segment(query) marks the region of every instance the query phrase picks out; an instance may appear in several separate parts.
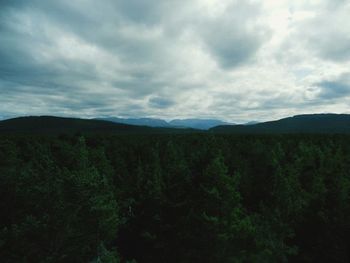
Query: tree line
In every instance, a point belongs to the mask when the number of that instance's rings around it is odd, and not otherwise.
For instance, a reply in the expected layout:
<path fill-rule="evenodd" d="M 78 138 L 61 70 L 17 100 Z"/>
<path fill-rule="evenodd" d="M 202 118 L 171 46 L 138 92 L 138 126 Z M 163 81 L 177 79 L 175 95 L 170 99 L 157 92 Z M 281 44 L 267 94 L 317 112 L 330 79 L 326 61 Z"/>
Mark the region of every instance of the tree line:
<path fill-rule="evenodd" d="M 87 135 L 77 134 L 54 136 L 0 136 L 0 257 L 2 262 L 124 262 L 132 263 L 153 262 L 219 262 L 350 262 L 350 136 L 334 135 L 263 135 L 172 134 L 154 135 Z"/>

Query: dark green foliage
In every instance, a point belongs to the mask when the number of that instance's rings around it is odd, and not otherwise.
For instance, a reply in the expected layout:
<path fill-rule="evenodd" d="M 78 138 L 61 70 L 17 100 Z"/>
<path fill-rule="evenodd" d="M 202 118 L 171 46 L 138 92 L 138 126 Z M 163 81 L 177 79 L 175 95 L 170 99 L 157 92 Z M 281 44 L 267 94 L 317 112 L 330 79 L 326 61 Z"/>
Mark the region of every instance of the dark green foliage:
<path fill-rule="evenodd" d="M 241 136 L 206 134 L 83 135 L 42 136 L 0 136 L 0 262 L 156 262 L 182 263 L 210 262 L 349 262 L 350 236 L 350 137 L 338 135 L 319 135 Z"/>
<path fill-rule="evenodd" d="M 2 209 L 3 213 L 1 219 L 1 257 L 3 262 L 86 262 L 96 256 L 99 246 L 104 243 L 108 244 L 117 237 L 118 215 L 117 203 L 110 183 L 104 174 L 98 172 L 89 160 L 88 152 L 83 138 L 78 138 L 77 142 L 72 145 L 66 145 L 64 141 L 59 144 L 63 147 L 57 147 L 57 142 L 54 141 L 56 154 L 52 152 L 53 145 L 49 142 L 33 141 L 29 140 L 19 141 L 17 146 L 13 144 L 3 143 L 0 152 L 8 162 L 1 166 L 5 171 L 1 175 Z M 70 151 L 71 166 L 67 166 L 54 155 L 64 156 L 66 151 Z M 18 153 L 8 155 L 7 153 Z"/>

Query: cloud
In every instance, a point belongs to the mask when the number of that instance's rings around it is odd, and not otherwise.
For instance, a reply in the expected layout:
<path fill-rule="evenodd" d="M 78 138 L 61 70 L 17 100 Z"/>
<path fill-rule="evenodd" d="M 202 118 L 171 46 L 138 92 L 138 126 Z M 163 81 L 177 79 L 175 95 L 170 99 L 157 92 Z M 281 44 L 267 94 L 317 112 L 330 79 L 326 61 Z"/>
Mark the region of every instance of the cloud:
<path fill-rule="evenodd" d="M 311 52 L 323 59 L 335 62 L 347 62 L 350 58 L 350 32 L 349 21 L 350 3 L 344 0 L 332 1 L 319 1 L 322 3 L 317 6 L 313 6 L 312 9 L 315 12 L 307 18 L 301 21 L 298 26 L 300 29 L 298 38 L 308 47 Z"/>
<path fill-rule="evenodd" d="M 259 23 L 258 20 L 255 21 L 251 18 L 259 16 L 260 9 L 258 5 L 253 4 L 249 1 L 243 2 L 234 1 L 229 4 L 221 13 L 213 18 L 203 22 L 204 25 L 202 29 L 201 35 L 206 46 L 208 47 L 209 51 L 218 62 L 221 67 L 225 69 L 230 69 L 243 64 L 250 60 L 254 56 L 265 41 L 267 40 L 269 33 L 268 29 Z"/>
<path fill-rule="evenodd" d="M 149 104 L 150 106 L 155 108 L 164 109 L 169 107 L 173 105 L 174 105 L 174 101 L 173 101 L 169 99 L 158 97 L 154 97 L 149 99 Z"/>
<path fill-rule="evenodd" d="M 320 88 L 319 93 L 319 98 L 324 99 L 343 99 L 346 97 L 350 96 L 350 75 L 348 72 L 347 74 L 343 74 L 339 76 L 333 80 L 324 80 L 318 83 L 316 83 L 316 86 Z"/>
<path fill-rule="evenodd" d="M 105 0 L 97 2 L 92 0 L 46 0 L 14 0 L 0 2 L 0 116 L 47 114 L 87 117 L 112 116 L 175 118 L 199 117 L 220 118 L 233 122 L 276 118 L 299 113 L 324 111 L 346 112 L 348 107 L 343 98 L 347 93 L 348 79 L 344 77 L 350 65 L 349 1 L 339 1 L 268 0 L 264 1 L 248 0 L 191 0 L 187 1 L 169 0 Z"/>

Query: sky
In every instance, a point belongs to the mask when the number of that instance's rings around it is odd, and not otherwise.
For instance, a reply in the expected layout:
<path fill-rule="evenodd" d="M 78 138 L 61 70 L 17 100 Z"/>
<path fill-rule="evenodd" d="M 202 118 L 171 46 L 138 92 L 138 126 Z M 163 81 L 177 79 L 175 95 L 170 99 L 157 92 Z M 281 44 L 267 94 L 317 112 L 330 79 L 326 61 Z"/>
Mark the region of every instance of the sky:
<path fill-rule="evenodd" d="M 216 118 L 232 122 L 259 121 L 270 120 L 305 113 L 350 113 L 350 0 L 126 0 L 44 0 L 0 0 L 0 118 L 28 115 L 45 115 L 68 116 L 88 118 L 113 116 L 126 117 L 151 117 L 167 119 L 182 118 Z"/>

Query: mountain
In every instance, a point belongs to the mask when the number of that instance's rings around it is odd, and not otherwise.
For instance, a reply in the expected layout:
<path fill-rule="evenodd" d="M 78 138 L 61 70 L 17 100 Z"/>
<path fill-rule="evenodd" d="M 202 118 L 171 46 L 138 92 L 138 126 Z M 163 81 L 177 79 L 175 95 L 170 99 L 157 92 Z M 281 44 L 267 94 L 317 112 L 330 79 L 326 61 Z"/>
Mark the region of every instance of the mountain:
<path fill-rule="evenodd" d="M 99 118 L 96 120 L 103 120 L 112 122 L 117 123 L 119 123 L 131 125 L 145 126 L 154 127 L 171 127 L 171 125 L 167 122 L 165 120 L 152 118 L 124 118 L 112 117 L 108 117 L 106 118 Z"/>
<path fill-rule="evenodd" d="M 249 121 L 249 122 L 242 124 L 245 125 L 252 125 L 260 123 L 257 121 Z"/>
<path fill-rule="evenodd" d="M 22 117 L 4 120 L 0 121 L 0 134 L 51 134 L 74 133 L 80 132 L 85 133 L 108 133 L 119 134 L 152 133 L 156 134 L 163 133 L 191 133 L 210 128 L 209 132 L 218 133 L 259 134 L 296 133 L 345 133 L 350 134 L 350 114 L 309 114 L 307 115 L 299 115 L 278 120 L 248 125 L 229 125 L 224 122 L 216 120 L 193 119 L 181 120 L 174 120 L 170 122 L 169 127 L 159 127 L 139 126 L 126 124 L 116 123 L 110 121 L 91 119 L 67 118 L 48 116 L 30 117 Z M 189 128 L 184 129 L 184 127 L 193 127 Z M 161 119 L 159 125 L 162 125 Z M 182 128 L 173 128 L 175 126 Z M 214 125 L 219 124 L 219 126 Z"/>
<path fill-rule="evenodd" d="M 197 129 L 206 130 L 216 126 L 229 125 L 231 124 L 229 123 L 227 123 L 220 120 L 214 119 L 176 119 L 171 121 L 168 123 L 174 127 L 185 127 Z"/>
<path fill-rule="evenodd" d="M 137 125 L 153 127 L 182 128 L 192 128 L 197 129 L 206 130 L 213 127 L 221 125 L 228 125 L 229 123 L 224 122 L 220 120 L 212 119 L 176 119 L 169 122 L 161 119 L 149 118 L 126 118 L 110 117 L 105 118 L 98 118 L 98 120 L 102 120 L 132 125 Z"/>
<path fill-rule="evenodd" d="M 350 114 L 306 114 L 304 115 L 297 115 L 292 117 L 284 118 L 279 120 L 266 122 L 250 125 L 240 125 L 218 126 L 210 129 L 211 132 L 224 133 L 249 133 L 247 134 L 256 133 L 264 134 L 271 133 L 342 133 L 350 133 Z"/>
<path fill-rule="evenodd" d="M 121 133 L 125 134 L 142 133 L 180 133 L 197 132 L 192 129 L 157 128 L 116 123 L 108 121 L 87 119 L 69 118 L 46 116 L 32 116 L 30 117 L 21 117 L 0 121 L 0 134 L 51 134 L 74 133 L 80 132 L 87 133 Z"/>

